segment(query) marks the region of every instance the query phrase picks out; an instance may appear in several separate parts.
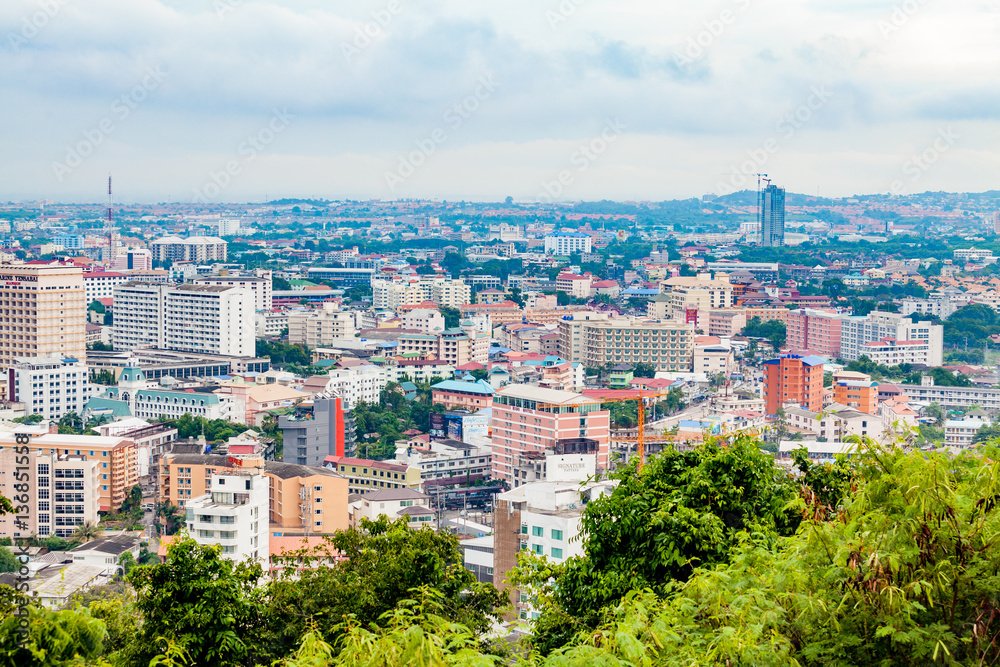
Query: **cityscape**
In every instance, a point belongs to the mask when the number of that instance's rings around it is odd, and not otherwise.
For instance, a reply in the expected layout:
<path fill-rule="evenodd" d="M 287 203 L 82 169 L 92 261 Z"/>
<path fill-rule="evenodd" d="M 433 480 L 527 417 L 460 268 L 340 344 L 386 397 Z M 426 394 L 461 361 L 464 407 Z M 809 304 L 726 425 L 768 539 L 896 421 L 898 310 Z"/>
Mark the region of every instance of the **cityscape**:
<path fill-rule="evenodd" d="M 438 665 L 997 664 L 1000 660 L 1000 518 L 1000 202 L 991 119 L 902 98 L 935 20 L 946 44 L 961 44 L 956 17 L 996 25 L 996 9 L 949 12 L 918 1 L 884 6 L 863 22 L 846 9 L 804 7 L 775 25 L 803 29 L 796 54 L 747 35 L 783 7 L 733 0 L 714 10 L 565 0 L 542 8 L 412 7 L 400 0 L 343 11 L 307 2 L 221 0 L 208 7 L 149 0 L 123 11 L 149 43 L 133 47 L 116 19 L 106 27 L 127 68 L 131 82 L 95 123 L 92 77 L 117 62 L 86 27 L 113 15 L 66 0 L 20 1 L 0 11 L 14 100 L 53 109 L 15 132 L 13 109 L 0 163 L 0 583 L 0 665 Z M 740 82 L 735 110 L 717 97 L 752 56 L 762 70 L 759 97 L 789 112 L 776 117 Z M 41 85 L 74 48 L 83 95 Z M 932 67 L 925 72 L 930 93 L 974 104 L 965 73 L 949 89 Z M 975 26 L 962 53 L 972 73 L 997 60 L 978 51 L 985 29 Z M 233 42 L 230 65 L 217 43 L 235 32 L 261 37 L 260 58 Z M 832 83 L 780 88 L 803 71 L 840 77 Z M 332 69 L 309 95 L 289 54 L 306 70 Z M 689 35 L 652 36 L 672 19 L 695 27 Z M 199 80 L 189 60 L 203 55 L 218 80 Z M 638 95 L 643 86 L 668 120 L 651 119 Z M 268 119 L 243 140 L 248 108 Z M 668 144 L 686 168 L 655 162 Z M 895 94 L 900 127 L 880 117 Z M 706 152 L 681 147 L 701 133 Z M 353 107 L 323 86 L 342 86 Z M 174 37 L 190 54 L 164 47 Z"/>

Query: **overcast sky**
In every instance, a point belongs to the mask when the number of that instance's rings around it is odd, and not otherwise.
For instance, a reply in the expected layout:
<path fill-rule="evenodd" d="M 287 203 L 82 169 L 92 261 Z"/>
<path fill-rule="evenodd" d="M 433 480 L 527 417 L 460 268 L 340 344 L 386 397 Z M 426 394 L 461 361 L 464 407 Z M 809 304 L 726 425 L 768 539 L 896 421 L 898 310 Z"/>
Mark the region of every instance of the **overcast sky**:
<path fill-rule="evenodd" d="M 738 174 L 760 172 L 792 191 L 834 196 L 873 192 L 978 191 L 997 188 L 1000 171 L 1000 0 L 707 0 L 376 0 L 2 0 L 0 9 L 0 200 L 100 201 L 110 171 L 121 201 L 260 201 L 265 197 L 503 199 L 666 199 L 726 192 L 757 181 Z"/>

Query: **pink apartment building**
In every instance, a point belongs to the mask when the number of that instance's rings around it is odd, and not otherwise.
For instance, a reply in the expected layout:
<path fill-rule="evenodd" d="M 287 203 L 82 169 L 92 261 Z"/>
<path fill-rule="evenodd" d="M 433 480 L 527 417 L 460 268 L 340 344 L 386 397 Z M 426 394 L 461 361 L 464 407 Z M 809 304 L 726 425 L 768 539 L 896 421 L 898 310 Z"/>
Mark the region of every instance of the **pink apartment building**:
<path fill-rule="evenodd" d="M 832 357 L 838 357 L 841 353 L 841 326 L 843 316 L 832 312 L 810 309 L 801 309 L 788 312 L 786 323 L 786 346 L 789 350 L 801 352 L 806 351 Z"/>
<path fill-rule="evenodd" d="M 602 409 L 599 401 L 576 393 L 525 385 L 507 385 L 498 391 L 494 398 L 491 423 L 492 435 L 492 473 L 494 478 L 508 480 L 513 486 L 515 469 L 524 453 L 552 451 L 557 454 L 587 453 L 596 451 L 598 469 L 608 468 L 610 412 Z"/>

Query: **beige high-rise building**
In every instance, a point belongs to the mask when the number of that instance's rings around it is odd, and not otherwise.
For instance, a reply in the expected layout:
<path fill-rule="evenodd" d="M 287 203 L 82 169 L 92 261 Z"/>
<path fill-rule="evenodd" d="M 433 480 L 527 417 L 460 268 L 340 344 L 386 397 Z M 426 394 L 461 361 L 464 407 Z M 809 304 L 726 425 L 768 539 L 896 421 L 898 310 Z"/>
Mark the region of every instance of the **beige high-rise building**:
<path fill-rule="evenodd" d="M 1 264 L 0 269 L 0 368 L 6 369 L 14 365 L 15 359 L 40 356 L 50 356 L 86 360 L 86 300 L 82 269 L 78 267 L 16 264 Z"/>
<path fill-rule="evenodd" d="M 568 361 L 582 363 L 588 367 L 599 367 L 607 365 L 647 363 L 655 367 L 656 371 L 687 372 L 692 371 L 694 325 L 673 321 L 659 322 L 633 317 L 611 318 L 602 313 L 578 313 L 559 321 L 559 356 Z"/>

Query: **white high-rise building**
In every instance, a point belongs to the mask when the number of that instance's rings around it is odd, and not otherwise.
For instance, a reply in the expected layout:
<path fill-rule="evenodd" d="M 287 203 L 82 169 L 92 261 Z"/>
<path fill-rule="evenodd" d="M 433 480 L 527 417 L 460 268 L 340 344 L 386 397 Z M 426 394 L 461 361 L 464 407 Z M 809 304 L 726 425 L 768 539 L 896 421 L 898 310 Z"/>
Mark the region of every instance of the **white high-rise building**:
<path fill-rule="evenodd" d="M 208 494 L 194 498 L 186 503 L 186 522 L 190 536 L 198 543 L 204 545 L 220 545 L 226 558 L 239 561 L 250 558 L 267 565 L 269 558 L 269 478 L 263 474 L 264 466 L 263 458 L 247 457 L 241 460 L 230 456 L 230 465 L 241 466 L 228 469 L 224 474 L 212 473 Z"/>
<path fill-rule="evenodd" d="M 840 350 L 842 358 L 849 361 L 856 360 L 863 356 L 866 344 L 881 341 L 890 340 L 898 342 L 915 341 L 927 342 L 927 365 L 940 366 L 943 362 L 943 326 L 931 324 L 925 321 L 916 322 L 898 313 L 874 311 L 865 317 L 843 317 L 841 324 L 841 337 Z"/>
<path fill-rule="evenodd" d="M 249 290 L 229 286 L 187 284 L 176 287 L 162 284 L 129 282 L 116 288 L 113 343 L 116 350 L 130 350 L 142 347 L 233 356 L 253 356 L 255 352 L 254 296 Z"/>
<path fill-rule="evenodd" d="M 57 357 L 35 357 L 18 360 L 8 373 L 8 400 L 16 402 L 24 402 L 27 415 L 41 415 L 44 419 L 57 420 L 71 412 L 82 414 L 85 405 L 90 396 L 88 377 L 89 370 L 85 362 L 77 359 L 64 359 Z"/>
<path fill-rule="evenodd" d="M 287 314 L 289 342 L 293 344 L 302 344 L 312 348 L 334 346 L 345 338 L 353 338 L 355 334 L 355 323 L 356 317 L 354 312 L 340 310 L 335 304 L 327 303 L 320 309 L 305 311 L 292 311 Z"/>
<path fill-rule="evenodd" d="M 592 246 L 592 240 L 589 235 L 581 233 L 556 233 L 545 236 L 544 241 L 544 252 L 561 256 L 573 254 L 587 253 L 591 252 Z"/>
<path fill-rule="evenodd" d="M 226 286 L 249 290 L 254 295 L 254 308 L 258 311 L 270 311 L 273 305 L 272 288 L 272 271 L 266 271 L 260 276 L 212 275 L 200 276 L 193 280 L 193 284 L 203 285 Z"/>

